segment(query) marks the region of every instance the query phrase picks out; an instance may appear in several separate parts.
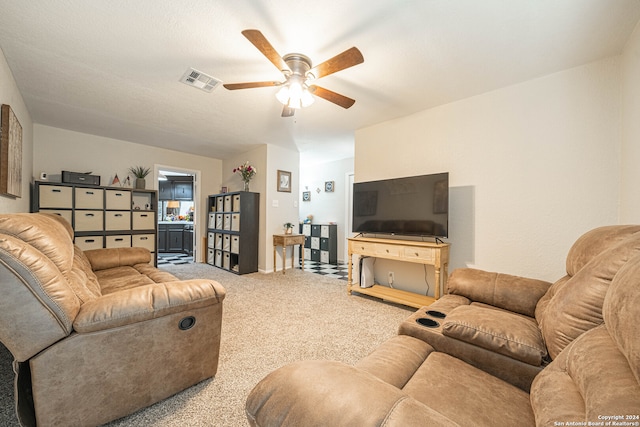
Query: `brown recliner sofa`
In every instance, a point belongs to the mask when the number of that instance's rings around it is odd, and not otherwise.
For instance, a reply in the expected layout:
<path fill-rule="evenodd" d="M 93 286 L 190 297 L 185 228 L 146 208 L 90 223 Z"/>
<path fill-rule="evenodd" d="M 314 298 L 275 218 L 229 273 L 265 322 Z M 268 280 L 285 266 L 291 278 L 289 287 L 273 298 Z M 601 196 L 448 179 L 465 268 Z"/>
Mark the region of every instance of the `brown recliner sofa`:
<path fill-rule="evenodd" d="M 20 424 L 27 426 L 88 426 L 101 424 L 126 415 L 163 399 L 216 374 L 219 356 L 222 308 L 225 290 L 219 283 L 209 280 L 179 280 L 170 273 L 159 270 L 152 265 L 149 251 L 141 248 L 101 249 L 83 252 L 72 243 L 73 230 L 67 222 L 55 215 L 37 214 L 0 214 L 0 340 L 14 356 L 16 411 Z"/>
<path fill-rule="evenodd" d="M 616 225 L 596 228 L 584 234 L 571 246 L 566 261 L 566 275 L 553 284 L 539 280 L 472 269 L 459 269 L 453 272 L 449 280 L 447 294 L 430 306 L 421 308 L 400 325 L 398 333 L 419 338 L 433 346 L 436 351 L 447 353 L 528 391 L 534 377 L 572 341 L 580 335 L 602 323 L 602 307 L 608 287 L 618 270 L 631 258 L 640 252 L 640 225 Z"/>
<path fill-rule="evenodd" d="M 529 393 L 515 386 L 448 354 L 437 351 L 423 340 L 406 335 L 399 335 L 384 343 L 354 366 L 332 361 L 307 361 L 290 364 L 269 374 L 249 394 L 246 405 L 247 418 L 253 427 L 376 426 L 399 427 L 448 426 L 492 426 L 638 425 L 640 421 L 640 295 L 640 256 L 636 256 L 621 268 L 607 289 L 602 310 L 602 322 L 573 340 L 535 377 Z"/>

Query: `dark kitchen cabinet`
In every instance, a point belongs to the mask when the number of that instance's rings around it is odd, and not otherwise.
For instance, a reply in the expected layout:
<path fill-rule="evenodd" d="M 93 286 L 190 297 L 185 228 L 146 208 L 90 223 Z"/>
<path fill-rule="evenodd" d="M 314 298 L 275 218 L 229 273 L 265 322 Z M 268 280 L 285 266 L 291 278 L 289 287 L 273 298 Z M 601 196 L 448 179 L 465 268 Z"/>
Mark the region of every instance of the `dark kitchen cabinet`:
<path fill-rule="evenodd" d="M 166 180 L 159 182 L 159 200 L 164 201 L 169 201 L 173 200 L 182 201 L 192 201 L 194 197 L 193 186 L 193 177 L 187 176 L 168 176 Z"/>
<path fill-rule="evenodd" d="M 168 181 L 159 181 L 159 190 L 158 194 L 159 196 L 159 200 L 173 200 L 173 187 L 172 182 L 167 180 Z"/>
<path fill-rule="evenodd" d="M 174 196 L 173 200 L 186 201 L 193 201 L 193 183 L 189 181 L 190 182 L 178 181 L 173 181 L 173 188 Z"/>
<path fill-rule="evenodd" d="M 185 228 L 190 226 L 183 223 L 165 223 L 159 224 L 158 233 L 158 252 L 176 252 L 193 253 L 193 230 L 190 231 L 191 237 L 185 237 Z"/>
<path fill-rule="evenodd" d="M 168 252 L 183 252 L 183 227 L 175 228 L 170 227 L 168 234 Z"/>
<path fill-rule="evenodd" d="M 185 254 L 189 255 L 193 255 L 193 228 L 186 225 L 183 231 L 183 250 Z"/>

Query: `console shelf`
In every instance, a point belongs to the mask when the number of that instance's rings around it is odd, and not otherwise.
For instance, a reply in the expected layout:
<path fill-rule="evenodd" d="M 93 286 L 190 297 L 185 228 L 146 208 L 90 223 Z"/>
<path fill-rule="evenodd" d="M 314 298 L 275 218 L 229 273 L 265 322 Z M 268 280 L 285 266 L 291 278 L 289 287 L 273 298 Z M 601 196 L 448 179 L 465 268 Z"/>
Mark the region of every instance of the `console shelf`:
<path fill-rule="evenodd" d="M 369 288 L 361 288 L 356 284 L 350 286 L 349 292 L 356 292 L 362 294 L 371 296 L 392 302 L 412 307 L 419 308 L 430 305 L 437 300 L 435 298 L 397 289 L 392 288 L 380 285 L 375 285 Z"/>
<path fill-rule="evenodd" d="M 347 288 L 348 294 L 355 292 L 372 296 L 393 302 L 417 308 L 431 304 L 440 297 L 441 289 L 445 289 L 448 275 L 449 251 L 450 244 L 416 241 L 360 237 L 348 239 L 348 283 Z M 369 288 L 361 288 L 358 284 L 353 284 L 352 269 L 352 259 L 354 254 L 434 266 L 436 286 L 434 293 L 434 297 L 426 296 L 407 291 L 401 290 L 379 285 L 375 285 Z"/>

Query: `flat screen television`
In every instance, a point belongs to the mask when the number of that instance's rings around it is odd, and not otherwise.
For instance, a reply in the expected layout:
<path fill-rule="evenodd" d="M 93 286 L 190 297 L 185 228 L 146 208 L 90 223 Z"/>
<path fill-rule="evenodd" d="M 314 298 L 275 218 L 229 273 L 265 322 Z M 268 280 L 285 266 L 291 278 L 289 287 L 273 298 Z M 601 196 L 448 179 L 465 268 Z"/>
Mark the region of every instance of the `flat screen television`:
<path fill-rule="evenodd" d="M 355 183 L 353 190 L 353 231 L 360 233 L 372 233 L 427 236 L 448 238 L 448 205 L 449 195 L 448 172 L 441 173 L 399 178 Z"/>

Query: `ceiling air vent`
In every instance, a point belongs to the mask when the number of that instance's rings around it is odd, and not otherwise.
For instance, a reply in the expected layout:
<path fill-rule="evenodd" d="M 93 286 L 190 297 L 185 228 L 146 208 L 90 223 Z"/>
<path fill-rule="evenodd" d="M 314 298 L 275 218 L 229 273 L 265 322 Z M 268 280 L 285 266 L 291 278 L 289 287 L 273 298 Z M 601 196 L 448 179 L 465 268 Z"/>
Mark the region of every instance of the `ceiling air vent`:
<path fill-rule="evenodd" d="M 189 68 L 184 74 L 181 78 L 180 81 L 186 84 L 197 88 L 207 92 L 212 92 L 221 82 L 221 81 L 192 68 Z"/>

